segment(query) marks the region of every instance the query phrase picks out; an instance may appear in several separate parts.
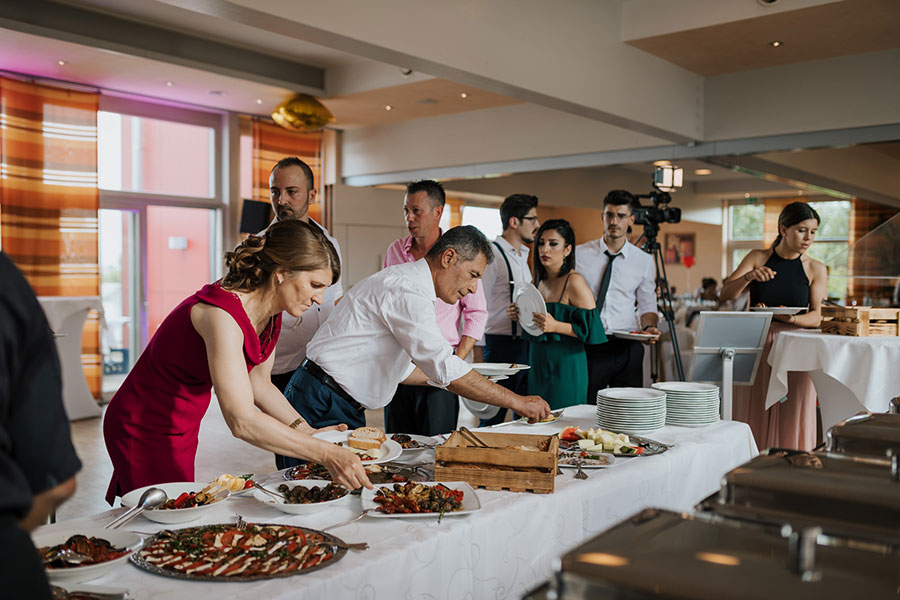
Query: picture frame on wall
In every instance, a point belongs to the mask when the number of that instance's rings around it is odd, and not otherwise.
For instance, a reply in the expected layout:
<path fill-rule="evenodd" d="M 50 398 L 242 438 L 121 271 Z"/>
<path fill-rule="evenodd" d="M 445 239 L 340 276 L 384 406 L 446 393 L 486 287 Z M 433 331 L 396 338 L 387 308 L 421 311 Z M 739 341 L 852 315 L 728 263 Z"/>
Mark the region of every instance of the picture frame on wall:
<path fill-rule="evenodd" d="M 686 257 L 695 258 L 696 238 L 696 233 L 666 233 L 665 237 L 664 252 L 664 259 L 666 264 L 683 264 Z"/>

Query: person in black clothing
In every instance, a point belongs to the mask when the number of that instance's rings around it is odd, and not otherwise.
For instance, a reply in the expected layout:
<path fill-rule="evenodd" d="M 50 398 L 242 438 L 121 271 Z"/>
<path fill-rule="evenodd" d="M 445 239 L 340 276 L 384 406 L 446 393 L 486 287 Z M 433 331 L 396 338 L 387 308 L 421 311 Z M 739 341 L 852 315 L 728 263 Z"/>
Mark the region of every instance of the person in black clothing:
<path fill-rule="evenodd" d="M 30 599 L 51 598 L 50 590 L 42 564 L 27 532 L 45 522 L 48 516 L 75 491 L 75 475 L 82 466 L 71 443 L 69 423 L 63 407 L 61 372 L 52 333 L 44 313 L 27 281 L 5 253 L 0 252 L 0 360 L 0 541 L 0 598 Z"/>
<path fill-rule="evenodd" d="M 806 310 L 790 315 L 774 315 L 760 360 L 760 365 L 753 386 L 736 388 L 734 398 L 734 419 L 749 423 L 760 449 L 772 447 L 811 450 L 816 444 L 816 392 L 807 372 L 788 373 L 788 392 L 786 400 L 766 410 L 765 402 L 770 374 L 768 355 L 775 337 L 781 332 L 795 327 L 816 328 L 822 320 L 821 305 L 827 294 L 827 272 L 824 264 L 808 256 L 807 250 L 813 242 L 819 225 L 819 214 L 805 202 L 794 202 L 783 208 L 778 221 L 778 235 L 770 248 L 751 251 L 724 284 L 719 298 L 724 301 L 733 299 L 749 287 L 750 306 L 787 307 L 801 307 Z"/>

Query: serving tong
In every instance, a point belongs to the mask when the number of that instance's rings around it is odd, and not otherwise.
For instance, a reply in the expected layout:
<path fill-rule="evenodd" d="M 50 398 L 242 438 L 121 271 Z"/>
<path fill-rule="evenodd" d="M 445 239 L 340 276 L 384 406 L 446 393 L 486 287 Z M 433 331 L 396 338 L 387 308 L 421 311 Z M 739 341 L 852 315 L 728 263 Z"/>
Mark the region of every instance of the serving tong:
<path fill-rule="evenodd" d="M 465 426 L 461 426 L 458 430 L 461 435 L 468 441 L 478 447 L 490 449 L 501 449 L 496 447 L 487 445 L 487 444 Z"/>

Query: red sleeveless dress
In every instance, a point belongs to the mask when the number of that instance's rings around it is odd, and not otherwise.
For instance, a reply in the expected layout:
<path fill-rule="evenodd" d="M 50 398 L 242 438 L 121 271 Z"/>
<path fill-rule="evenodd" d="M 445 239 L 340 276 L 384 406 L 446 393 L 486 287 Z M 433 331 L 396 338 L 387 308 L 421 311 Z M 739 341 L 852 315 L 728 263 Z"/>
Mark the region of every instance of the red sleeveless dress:
<path fill-rule="evenodd" d="M 116 497 L 138 488 L 159 483 L 194 480 L 194 467 L 200 423 L 210 404 L 212 383 L 204 341 L 194 328 L 190 316 L 191 308 L 200 301 L 221 308 L 230 314 L 242 329 L 244 336 L 244 356 L 248 371 L 266 360 L 274 350 L 280 331 L 281 315 L 276 315 L 258 337 L 237 295 L 223 289 L 217 284 L 209 284 L 182 302 L 165 318 L 107 408 L 103 425 L 104 438 L 114 469 L 106 498 L 111 505 Z"/>

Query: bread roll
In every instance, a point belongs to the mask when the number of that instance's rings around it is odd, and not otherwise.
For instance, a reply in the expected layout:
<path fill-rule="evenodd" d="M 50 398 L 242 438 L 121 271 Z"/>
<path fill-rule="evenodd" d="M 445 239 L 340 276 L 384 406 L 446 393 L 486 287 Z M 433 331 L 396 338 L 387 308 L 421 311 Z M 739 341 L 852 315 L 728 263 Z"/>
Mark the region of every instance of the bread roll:
<path fill-rule="evenodd" d="M 386 441 L 386 437 L 383 431 L 372 427 L 360 427 L 351 432 L 348 438 L 348 446 L 362 450 L 372 450 L 380 448 L 381 444 Z"/>

